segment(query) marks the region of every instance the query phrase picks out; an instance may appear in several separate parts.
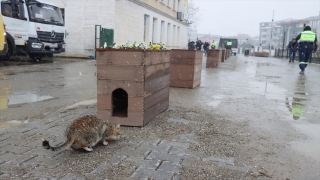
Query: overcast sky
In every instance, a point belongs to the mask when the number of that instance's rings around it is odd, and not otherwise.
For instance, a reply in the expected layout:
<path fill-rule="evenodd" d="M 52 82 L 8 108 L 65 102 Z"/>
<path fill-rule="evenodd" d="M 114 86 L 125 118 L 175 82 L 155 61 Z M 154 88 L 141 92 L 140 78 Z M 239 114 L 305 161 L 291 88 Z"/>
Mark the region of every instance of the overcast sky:
<path fill-rule="evenodd" d="M 274 9 L 274 21 L 276 21 L 290 18 L 299 19 L 307 18 L 307 17 L 319 15 L 320 7 L 320 0 L 193 0 L 195 6 L 199 7 L 199 11 L 198 16 L 199 20 L 196 26 L 199 34 L 207 34 L 209 33 L 213 35 L 229 36 L 236 35 L 239 33 L 249 34 L 251 36 L 259 35 L 259 22 L 271 22 Z"/>

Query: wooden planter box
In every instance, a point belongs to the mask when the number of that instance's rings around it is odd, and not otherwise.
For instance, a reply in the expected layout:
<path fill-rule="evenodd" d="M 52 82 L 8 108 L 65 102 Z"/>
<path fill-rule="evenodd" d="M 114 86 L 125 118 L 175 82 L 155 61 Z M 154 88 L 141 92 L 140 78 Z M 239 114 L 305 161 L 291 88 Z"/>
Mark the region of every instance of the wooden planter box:
<path fill-rule="evenodd" d="M 226 49 L 224 48 L 219 49 L 221 50 L 221 62 L 224 62 L 226 59 Z"/>
<path fill-rule="evenodd" d="M 206 68 L 217 68 L 219 67 L 221 62 L 221 58 L 223 51 L 220 49 L 210 49 L 209 51 L 208 49 L 207 57 Z"/>
<path fill-rule="evenodd" d="M 102 120 L 128 126 L 144 126 L 158 115 L 167 109 L 169 105 L 169 92 L 170 70 L 170 50 L 133 50 L 111 49 L 97 49 L 97 102 L 97 114 Z"/>
<path fill-rule="evenodd" d="M 171 50 L 170 73 L 170 86 L 173 87 L 190 88 L 194 88 L 199 85 L 201 81 L 202 59 L 202 53 L 201 51 L 191 50 L 173 49 Z"/>

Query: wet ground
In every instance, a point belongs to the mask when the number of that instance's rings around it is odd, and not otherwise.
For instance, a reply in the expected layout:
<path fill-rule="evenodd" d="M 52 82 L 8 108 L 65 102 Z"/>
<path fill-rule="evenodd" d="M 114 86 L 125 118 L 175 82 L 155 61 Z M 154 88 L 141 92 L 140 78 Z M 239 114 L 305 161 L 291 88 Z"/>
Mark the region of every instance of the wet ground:
<path fill-rule="evenodd" d="M 238 55 L 229 57 L 218 69 L 206 69 L 204 57 L 201 85 L 194 89 L 170 88 L 170 108 L 143 128 L 121 127 L 124 139 L 107 147 L 97 146 L 91 154 L 70 149 L 62 152 L 53 152 L 42 149 L 41 139 L 48 139 L 53 145 L 62 141 L 65 128 L 73 120 L 82 115 L 96 113 L 96 71 L 95 60 L 56 59 L 52 61 L 34 62 L 16 60 L 12 62 L 0 62 L 0 179 L 35 179 L 39 178 L 74 179 L 215 179 L 320 179 L 320 108 L 320 65 L 309 64 L 304 75 L 299 75 L 298 62 L 290 63 L 285 59 L 247 57 Z"/>

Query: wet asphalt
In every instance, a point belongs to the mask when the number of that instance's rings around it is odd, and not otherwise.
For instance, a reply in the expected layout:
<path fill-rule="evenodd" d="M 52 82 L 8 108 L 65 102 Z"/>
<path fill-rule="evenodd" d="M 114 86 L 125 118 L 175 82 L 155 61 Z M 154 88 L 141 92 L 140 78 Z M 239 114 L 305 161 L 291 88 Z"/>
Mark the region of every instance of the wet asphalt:
<path fill-rule="evenodd" d="M 205 69 L 205 56 L 203 62 L 202 77 L 200 86 L 194 89 L 170 88 L 170 106 L 186 108 L 199 108 L 204 110 L 213 111 L 225 116 L 231 121 L 240 122 L 249 122 L 250 128 L 265 131 L 275 136 L 279 133 L 283 136 L 287 128 L 294 128 L 296 133 L 300 137 L 286 143 L 292 150 L 298 152 L 301 156 L 315 161 L 320 166 L 320 64 L 309 64 L 304 75 L 299 75 L 298 60 L 290 64 L 287 59 L 268 58 L 238 55 L 229 57 L 218 69 Z M 54 59 L 53 61 L 33 62 L 16 60 L 12 62 L 0 62 L 0 158 L 0 176 L 9 173 L 1 171 L 1 167 L 11 160 L 7 158 L 8 152 L 5 147 L 11 139 L 6 136 L 7 132 L 15 130 L 19 132 L 24 132 L 30 128 L 27 124 L 32 123 L 36 127 L 38 121 L 49 121 L 53 112 L 61 112 L 83 106 L 96 104 L 96 68 L 94 60 L 71 59 Z M 22 150 L 13 152 L 21 157 L 24 163 L 28 161 L 27 155 Z M 308 167 L 307 161 L 302 167 Z M 288 127 L 278 126 L 284 124 Z"/>

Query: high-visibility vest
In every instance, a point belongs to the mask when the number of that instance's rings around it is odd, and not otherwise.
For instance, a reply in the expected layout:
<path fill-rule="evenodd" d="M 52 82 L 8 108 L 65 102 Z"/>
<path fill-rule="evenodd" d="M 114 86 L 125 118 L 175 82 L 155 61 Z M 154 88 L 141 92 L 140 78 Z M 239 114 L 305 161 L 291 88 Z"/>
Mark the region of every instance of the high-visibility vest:
<path fill-rule="evenodd" d="M 211 46 L 216 46 L 216 44 L 217 43 L 213 42 L 212 41 Z"/>
<path fill-rule="evenodd" d="M 316 37 L 315 33 L 311 31 L 303 31 L 302 33 L 301 31 L 300 42 L 314 42 Z"/>
<path fill-rule="evenodd" d="M 230 42 L 229 40 L 227 43 L 227 46 L 231 46 L 232 44 L 231 40 Z"/>

